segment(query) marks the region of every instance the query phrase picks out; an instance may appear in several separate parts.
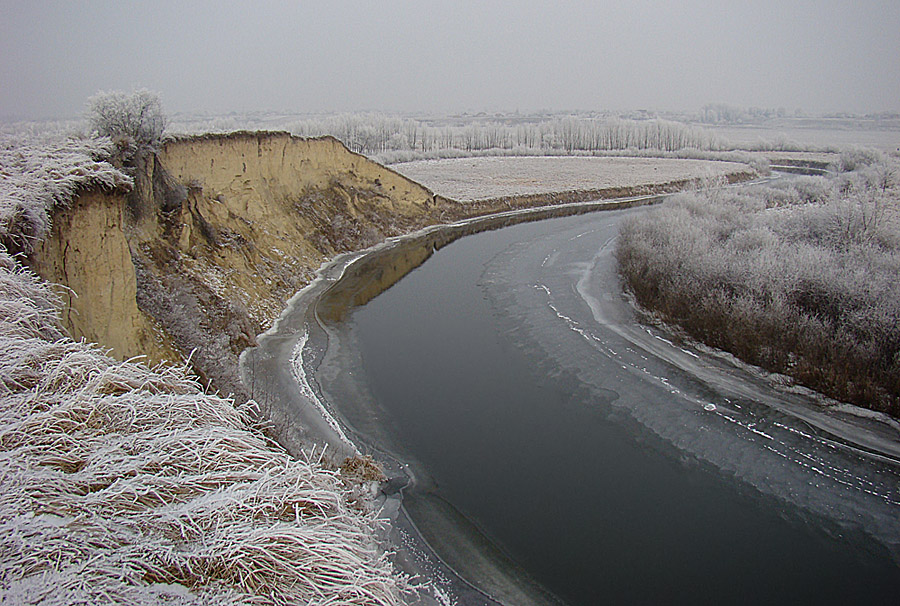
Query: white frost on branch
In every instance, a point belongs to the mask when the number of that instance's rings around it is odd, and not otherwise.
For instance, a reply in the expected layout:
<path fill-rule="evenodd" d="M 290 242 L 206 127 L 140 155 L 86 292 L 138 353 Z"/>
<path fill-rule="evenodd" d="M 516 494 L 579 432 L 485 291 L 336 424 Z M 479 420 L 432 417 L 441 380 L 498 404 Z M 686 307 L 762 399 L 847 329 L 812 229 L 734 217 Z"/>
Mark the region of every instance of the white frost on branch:
<path fill-rule="evenodd" d="M 856 169 L 827 178 L 810 177 L 738 190 L 709 189 L 675 195 L 662 205 L 624 221 L 617 244 L 618 269 L 640 302 L 709 343 L 728 349 L 746 361 L 783 374 L 836 398 L 900 416 L 900 228 L 900 164 L 877 153 L 852 152 L 841 157 L 837 167 Z"/>
<path fill-rule="evenodd" d="M 87 117 L 91 131 L 101 136 L 110 137 L 115 141 L 124 140 L 142 146 L 152 146 L 160 141 L 167 124 L 167 119 L 162 109 L 160 98 L 157 94 L 144 89 L 128 93 L 119 91 L 99 92 L 88 100 Z"/>

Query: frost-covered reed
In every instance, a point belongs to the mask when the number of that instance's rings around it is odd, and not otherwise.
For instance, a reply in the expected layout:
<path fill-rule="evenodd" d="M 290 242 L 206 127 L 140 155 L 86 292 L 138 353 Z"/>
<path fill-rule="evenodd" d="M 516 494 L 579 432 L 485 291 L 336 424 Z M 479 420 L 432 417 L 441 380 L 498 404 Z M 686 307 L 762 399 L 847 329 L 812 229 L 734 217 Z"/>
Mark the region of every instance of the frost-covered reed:
<path fill-rule="evenodd" d="M 132 187 L 132 179 L 108 162 L 114 147 L 109 138 L 64 137 L 54 134 L 38 135 L 0 135 L 0 238 L 8 251 L 29 253 L 35 244 L 45 236 L 50 226 L 50 212 L 55 205 L 68 205 L 79 190 L 93 187 L 111 189 Z"/>
<path fill-rule="evenodd" d="M 118 362 L 94 345 L 69 339 L 57 320 L 58 301 L 51 288 L 0 249 L 0 604 L 396 604 L 409 589 L 408 579 L 397 572 L 375 539 L 378 522 L 356 474 L 340 471 L 314 449 L 295 459 L 253 426 L 253 402 L 241 409 L 231 400 L 205 391 L 184 367 L 148 367 L 136 361 Z M 100 159 L 109 142 L 66 141 L 46 148 L 3 140 L 0 234 L 9 242 L 28 242 L 45 234 L 50 206 L 68 202 L 80 186 L 124 186 L 128 179 Z"/>
<path fill-rule="evenodd" d="M 799 382 L 838 399 L 900 416 L 900 249 L 900 167 L 896 159 L 886 159 L 875 153 L 846 153 L 835 168 L 854 168 L 831 178 L 809 177 L 771 186 L 735 191 L 711 189 L 684 194 L 624 224 L 618 243 L 619 270 L 638 302 L 708 343 L 733 352 L 751 363 L 792 376 Z"/>

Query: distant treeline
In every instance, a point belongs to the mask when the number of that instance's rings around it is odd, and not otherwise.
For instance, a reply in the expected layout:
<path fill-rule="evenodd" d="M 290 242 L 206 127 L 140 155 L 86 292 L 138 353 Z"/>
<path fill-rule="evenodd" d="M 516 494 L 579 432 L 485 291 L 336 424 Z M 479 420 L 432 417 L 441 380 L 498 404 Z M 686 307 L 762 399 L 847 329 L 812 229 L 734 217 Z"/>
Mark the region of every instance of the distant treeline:
<path fill-rule="evenodd" d="M 895 121 L 900 119 L 900 113 L 894 112 L 886 112 L 862 114 L 856 114 L 843 112 L 827 114 L 819 116 L 808 116 L 799 108 L 791 112 L 784 108 L 738 107 L 720 103 L 713 103 L 703 106 L 699 113 L 699 121 L 706 124 L 722 125 L 759 124 L 768 121 L 789 118 L 801 119 L 809 121 L 823 120 L 864 121 Z"/>
<path fill-rule="evenodd" d="M 462 124 L 432 124 L 414 119 L 368 113 L 338 115 L 298 121 L 287 125 L 289 131 L 302 136 L 334 135 L 352 150 L 369 156 L 394 151 L 414 151 L 425 153 L 447 150 L 474 152 L 493 149 L 500 150 L 520 149 L 592 152 L 610 150 L 643 150 L 676 151 L 685 149 L 706 150 L 728 149 L 728 145 L 706 129 L 678 122 L 659 119 L 632 120 L 610 117 L 600 118 L 569 116 L 534 122 L 500 121 L 473 121 Z"/>
<path fill-rule="evenodd" d="M 772 372 L 782 373 L 831 397 L 900 416 L 900 192 L 897 161 L 878 161 L 874 154 L 845 156 L 836 168 L 854 169 L 831 178 L 806 177 L 775 185 L 737 190 L 708 189 L 682 194 L 624 224 L 617 247 L 618 269 L 638 303 L 701 340 Z"/>
<path fill-rule="evenodd" d="M 789 115 L 788 111 L 782 107 L 777 109 L 752 107 L 748 108 L 731 106 L 726 104 L 707 104 L 700 110 L 699 117 L 701 122 L 709 124 L 751 124 L 775 118 L 784 118 Z M 803 111 L 795 110 L 792 115 L 799 117 L 803 116 Z"/>
<path fill-rule="evenodd" d="M 464 115 L 439 118 L 416 118 L 373 112 L 362 112 L 302 117 L 287 115 L 256 115 L 174 120 L 174 131 L 188 133 L 227 132 L 237 130 L 284 130 L 300 136 L 311 137 L 330 135 L 339 139 L 350 149 L 386 163 L 425 159 L 487 155 L 566 155 L 623 153 L 643 155 L 676 155 L 680 157 L 697 157 L 737 150 L 733 144 L 705 126 L 679 121 L 637 114 L 635 118 L 596 114 L 484 115 Z M 776 151 L 825 151 L 791 143 L 783 138 L 772 142 L 759 142 L 743 150 Z"/>

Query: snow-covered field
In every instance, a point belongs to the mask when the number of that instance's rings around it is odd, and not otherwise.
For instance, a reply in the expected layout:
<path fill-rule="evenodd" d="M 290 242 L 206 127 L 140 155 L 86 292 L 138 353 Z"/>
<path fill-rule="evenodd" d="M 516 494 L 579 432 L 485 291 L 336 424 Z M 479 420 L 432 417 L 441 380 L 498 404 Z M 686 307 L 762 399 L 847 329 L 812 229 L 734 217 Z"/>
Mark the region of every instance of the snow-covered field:
<path fill-rule="evenodd" d="M 750 125 L 737 125 L 705 126 L 709 132 L 741 149 L 850 149 L 855 147 L 874 148 L 886 152 L 900 151 L 900 130 L 888 128 L 861 128 L 855 129 L 844 126 L 813 128 L 783 124 L 778 126 Z"/>
<path fill-rule="evenodd" d="M 471 201 L 517 195 L 537 194 L 578 190 L 589 190 L 663 183 L 685 179 L 716 177 L 747 170 L 747 165 L 731 162 L 701 160 L 619 157 L 481 157 L 418 161 L 396 164 L 391 168 L 431 189 L 434 193 L 459 201 Z"/>

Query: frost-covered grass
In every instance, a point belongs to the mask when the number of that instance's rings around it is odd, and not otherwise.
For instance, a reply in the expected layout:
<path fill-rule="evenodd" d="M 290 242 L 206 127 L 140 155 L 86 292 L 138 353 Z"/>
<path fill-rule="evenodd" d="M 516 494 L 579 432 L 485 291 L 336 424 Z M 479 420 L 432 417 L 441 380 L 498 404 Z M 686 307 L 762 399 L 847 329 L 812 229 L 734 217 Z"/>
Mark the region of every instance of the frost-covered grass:
<path fill-rule="evenodd" d="M 50 212 L 56 205 L 68 205 L 80 189 L 98 187 L 110 189 L 131 187 L 132 179 L 107 161 L 115 149 L 109 138 L 62 137 L 56 134 L 28 135 L 0 135 L 0 239 L 8 251 L 29 253 L 35 244 L 45 236 L 50 226 Z"/>
<path fill-rule="evenodd" d="M 366 497 L 357 468 L 369 469 L 365 462 L 352 462 L 337 470 L 313 450 L 296 460 L 253 425 L 253 403 L 240 409 L 229 399 L 206 392 L 184 367 L 149 367 L 135 361 L 117 362 L 93 345 L 68 339 L 57 319 L 58 300 L 50 288 L 0 247 L 0 604 L 396 604 L 410 587 L 406 578 L 398 573 L 374 540 L 377 524 Z M 47 141 L 42 147 L 33 140 L 3 140 L 0 236 L 7 242 L 29 245 L 47 232 L 49 209 L 69 202 L 81 186 L 127 186 L 129 179 L 101 159 L 110 150 L 108 141 Z"/>
<path fill-rule="evenodd" d="M 730 351 L 749 362 L 783 374 L 835 398 L 900 416 L 900 243 L 900 168 L 897 161 L 879 158 L 877 154 L 854 153 L 843 156 L 837 167 L 856 169 L 830 178 L 803 178 L 787 183 L 744 191 L 700 191 L 676 196 L 665 204 L 627 222 L 621 230 L 617 252 L 620 271 L 638 302 L 708 343 Z"/>
<path fill-rule="evenodd" d="M 677 159 L 603 157 L 543 157 L 485 157 L 419 161 L 393 165 L 393 169 L 427 187 L 437 194 L 459 201 L 470 201 L 512 196 L 570 191 L 628 187 L 652 183 L 657 184 L 699 178 L 715 178 L 728 174 L 747 170 L 746 166 L 735 163 Z"/>

